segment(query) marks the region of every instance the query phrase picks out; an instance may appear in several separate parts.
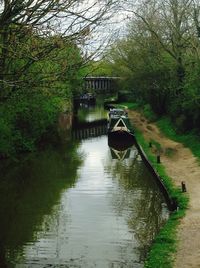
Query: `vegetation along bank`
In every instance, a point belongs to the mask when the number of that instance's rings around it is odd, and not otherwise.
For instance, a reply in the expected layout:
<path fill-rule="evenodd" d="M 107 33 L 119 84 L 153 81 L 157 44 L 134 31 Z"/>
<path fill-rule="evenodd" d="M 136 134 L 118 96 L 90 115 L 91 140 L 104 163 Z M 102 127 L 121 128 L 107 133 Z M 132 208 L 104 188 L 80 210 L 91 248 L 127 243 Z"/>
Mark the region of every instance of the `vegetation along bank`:
<path fill-rule="evenodd" d="M 198 195 L 200 188 L 200 184 L 198 180 L 200 173 L 199 158 L 194 156 L 196 152 L 191 149 L 187 148 L 179 141 L 185 141 L 185 146 L 189 137 L 187 135 L 176 135 L 166 118 L 157 122 L 160 128 L 157 127 L 156 124 L 146 119 L 141 113 L 134 111 L 130 111 L 129 114 L 133 124 L 137 127 L 136 136 L 138 141 L 142 146 L 144 150 L 155 169 L 161 176 L 168 190 L 171 197 L 176 199 L 178 204 L 178 210 L 172 213 L 167 223 L 153 242 L 151 250 L 146 262 L 145 267 L 198 267 L 199 263 L 199 243 L 198 224 L 200 217 L 199 213 L 200 207 Z M 186 186 L 186 194 L 183 190 L 181 184 L 183 181 Z M 157 163 L 157 155 L 159 154 L 161 158 L 161 164 Z M 196 149 L 200 147 L 199 143 L 196 139 Z M 195 141 L 195 137 L 193 135 L 193 141 Z M 165 129 L 167 126 L 168 134 Z M 152 147 L 148 147 L 150 143 Z"/>

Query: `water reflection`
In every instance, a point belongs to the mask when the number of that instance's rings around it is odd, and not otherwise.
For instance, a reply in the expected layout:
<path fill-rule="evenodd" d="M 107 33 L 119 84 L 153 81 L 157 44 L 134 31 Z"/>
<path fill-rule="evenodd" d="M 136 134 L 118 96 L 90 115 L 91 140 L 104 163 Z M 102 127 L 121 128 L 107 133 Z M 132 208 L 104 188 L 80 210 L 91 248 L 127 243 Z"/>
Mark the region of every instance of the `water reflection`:
<path fill-rule="evenodd" d="M 107 119 L 107 112 L 103 107 L 104 98 L 98 98 L 95 105 L 91 103 L 86 103 L 88 104 L 82 103 L 81 103 L 79 107 L 75 107 L 78 108 L 75 110 L 74 117 L 74 123 L 79 122 L 93 122 L 97 120 Z"/>
<path fill-rule="evenodd" d="M 139 261 L 144 261 L 150 245 L 155 236 L 168 217 L 168 211 L 162 195 L 159 190 L 153 177 L 149 173 L 135 147 L 131 146 L 132 147 L 120 151 L 118 146 L 117 150 L 110 147 L 112 159 L 108 158 L 105 167 L 108 173 L 112 174 L 112 178 L 119 184 L 118 191 L 113 192 L 113 201 L 116 212 L 119 216 L 124 215 L 131 231 L 134 235 L 134 239 L 136 240 L 138 245 L 137 249 L 139 253 Z"/>
<path fill-rule="evenodd" d="M 75 140 L 79 140 L 88 139 L 92 137 L 98 137 L 107 134 L 107 121 L 106 119 L 102 119 L 100 120 L 96 120 L 92 122 L 75 122 L 77 123 L 73 125 L 72 136 L 72 138 Z"/>
<path fill-rule="evenodd" d="M 126 142 L 126 140 L 122 140 L 116 141 L 116 139 L 112 140 L 114 139 L 108 137 L 108 143 L 110 150 L 112 158 L 113 159 L 123 160 L 129 158 L 131 153 L 131 149 L 134 144 L 133 140 L 131 143 L 130 141 Z M 138 157 L 139 155 L 139 154 L 135 148 L 134 153 L 135 151 L 135 157 Z"/>
<path fill-rule="evenodd" d="M 81 140 L 88 139 L 92 137 L 99 137 L 107 134 L 107 112 L 104 110 L 102 102 L 97 101 L 95 108 L 93 104 L 89 103 L 81 105 L 79 107 L 74 115 L 72 129 L 72 138 L 75 140 Z"/>
<path fill-rule="evenodd" d="M 130 157 L 131 149 L 132 148 L 125 149 L 127 150 L 120 151 L 115 149 L 111 147 L 110 148 L 112 159 L 114 159 L 123 160 L 128 158 Z"/>
<path fill-rule="evenodd" d="M 57 216 L 54 213 L 54 207 L 59 201 L 63 190 L 73 186 L 77 179 L 77 168 L 81 163 L 81 156 L 76 154 L 76 144 L 72 144 L 65 148 L 67 153 L 63 154 L 62 151 L 55 151 L 55 149 L 29 155 L 18 163 L 14 163 L 7 160 L 1 168 L 0 195 L 0 218 L 1 216 L 0 227 L 1 231 L 0 236 L 0 259 L 1 267 L 13 267 L 15 262 L 19 259 L 23 257 L 23 245 L 31 241 L 32 243 L 37 240 L 37 233 L 42 230 L 46 232 L 50 226 L 49 217 L 53 222 Z M 44 222 L 45 216 L 47 220 Z"/>

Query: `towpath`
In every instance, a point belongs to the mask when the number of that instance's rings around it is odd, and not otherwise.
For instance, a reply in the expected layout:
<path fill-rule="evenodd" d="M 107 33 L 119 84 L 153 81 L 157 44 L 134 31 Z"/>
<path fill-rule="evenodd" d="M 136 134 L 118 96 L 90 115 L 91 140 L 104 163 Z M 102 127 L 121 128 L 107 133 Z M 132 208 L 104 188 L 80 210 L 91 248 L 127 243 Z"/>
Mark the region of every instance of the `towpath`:
<path fill-rule="evenodd" d="M 154 140 L 160 144 L 162 149 L 161 158 L 162 163 L 165 167 L 167 173 L 172 179 L 175 185 L 180 187 L 182 181 L 185 181 L 187 190 L 190 198 L 189 208 L 186 213 L 186 215 L 181 221 L 178 230 L 178 246 L 175 258 L 174 268 L 200 268 L 200 164 L 189 149 L 185 147 L 180 143 L 171 140 L 161 133 L 156 125 L 147 121 L 139 112 L 133 111 L 129 111 L 129 116 L 132 122 L 143 134 L 147 141 Z M 172 154 L 166 153 L 170 151 L 174 153 Z"/>

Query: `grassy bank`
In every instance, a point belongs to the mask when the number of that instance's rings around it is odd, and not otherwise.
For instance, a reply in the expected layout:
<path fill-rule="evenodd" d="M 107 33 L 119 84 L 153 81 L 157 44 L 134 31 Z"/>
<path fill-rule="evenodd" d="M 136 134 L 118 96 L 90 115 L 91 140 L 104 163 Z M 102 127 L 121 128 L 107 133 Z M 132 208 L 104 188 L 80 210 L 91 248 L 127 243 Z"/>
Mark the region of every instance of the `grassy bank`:
<path fill-rule="evenodd" d="M 181 134 L 177 134 L 169 118 L 164 117 L 159 120 L 158 120 L 157 124 L 158 126 L 166 136 L 176 141 L 183 143 L 186 147 L 190 148 L 193 154 L 200 160 L 200 143 L 199 136 L 196 135 L 198 134 L 193 133 Z"/>
<path fill-rule="evenodd" d="M 170 119 L 166 117 L 158 118 L 151 110 L 148 105 L 145 105 L 143 110 L 142 108 L 142 111 L 143 115 L 148 119 L 151 121 L 156 121 L 157 126 L 158 126 L 163 133 L 169 138 L 175 141 L 179 142 L 183 144 L 190 149 L 195 156 L 200 159 L 200 141 L 199 137 L 196 133 L 190 132 L 185 134 L 177 133 L 174 126 L 170 120 Z M 140 110 L 140 106 L 136 103 L 129 103 L 125 102 L 127 103 L 123 103 L 119 104 L 123 107 L 127 107 L 129 109 L 136 110 Z"/>
<path fill-rule="evenodd" d="M 169 193 L 170 197 L 174 199 L 178 204 L 178 210 L 171 213 L 169 219 L 165 225 L 161 230 L 153 242 L 145 264 L 145 268 L 173 268 L 173 255 L 176 250 L 177 244 L 177 227 L 181 219 L 185 214 L 188 204 L 188 197 L 186 194 L 182 193 L 181 189 L 174 186 L 170 177 L 166 174 L 165 168 L 162 164 L 158 164 L 156 157 L 151 151 L 149 147 L 149 143 L 144 139 L 143 134 L 136 129 L 135 133 L 137 141 L 141 146 L 146 154 L 152 165 L 162 179 Z M 177 135 L 173 128 L 168 119 L 163 119 L 158 121 L 157 125 L 159 126 L 162 132 L 172 139 L 182 142 L 187 145 L 190 140 L 190 136 L 183 135 L 181 136 Z M 123 105 L 130 109 L 136 109 L 138 108 L 137 104 L 127 103 L 123 103 Z M 192 150 L 197 156 L 200 152 L 194 145 L 195 152 Z M 193 136 L 193 144 L 197 144 L 195 139 Z M 148 109 L 145 114 L 148 117 Z M 150 114 L 151 119 L 152 118 L 153 114 Z M 192 149 L 190 145 L 189 147 Z"/>

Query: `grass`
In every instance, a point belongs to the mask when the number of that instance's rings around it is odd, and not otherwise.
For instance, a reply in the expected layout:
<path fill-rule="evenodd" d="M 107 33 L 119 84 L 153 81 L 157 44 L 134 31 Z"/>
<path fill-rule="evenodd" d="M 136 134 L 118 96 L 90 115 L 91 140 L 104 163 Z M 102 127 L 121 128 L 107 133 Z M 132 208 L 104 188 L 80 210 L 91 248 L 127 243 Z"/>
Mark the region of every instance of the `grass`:
<path fill-rule="evenodd" d="M 171 148 L 166 148 L 165 153 L 166 156 L 171 157 L 175 154 L 176 150 Z"/>
<path fill-rule="evenodd" d="M 123 102 L 122 103 L 115 105 L 120 108 L 121 106 L 121 108 L 130 109 L 135 109 L 139 108 L 139 104 L 135 103 Z"/>
<path fill-rule="evenodd" d="M 144 138 L 141 132 L 136 129 L 135 131 L 136 139 L 143 149 L 147 157 L 151 163 L 154 168 L 162 179 L 168 191 L 171 198 L 177 202 L 178 206 L 177 211 L 172 212 L 169 219 L 159 233 L 155 238 L 153 242 L 149 253 L 145 262 L 145 268 L 172 268 L 174 261 L 174 252 L 176 252 L 177 246 L 177 228 L 180 222 L 180 219 L 184 217 L 189 202 L 189 198 L 187 194 L 182 193 L 181 189 L 174 186 L 171 178 L 166 174 L 165 168 L 162 164 L 158 164 L 156 157 L 151 151 L 149 144 Z M 181 142 L 188 146 L 193 152 L 196 156 L 200 157 L 200 142 L 194 136 L 190 135 L 177 135 L 171 123 L 167 118 L 162 118 L 164 119 L 159 120 L 157 125 L 158 125 L 162 132 L 166 134 L 170 138 L 177 141 Z M 138 109 L 138 105 L 129 103 L 127 104 L 122 103 L 122 105 L 126 105 L 130 109 Z M 150 118 L 147 119 L 151 119 L 155 116 L 146 109 L 144 114 L 147 118 L 150 114 Z M 161 149 L 160 144 L 152 140 L 152 145 L 154 145 L 157 149 Z"/>
<path fill-rule="evenodd" d="M 175 141 L 179 142 L 183 144 L 187 147 L 191 149 L 192 153 L 200 160 L 200 142 L 199 135 L 195 134 L 192 132 L 186 133 L 184 134 L 178 133 L 178 135 L 174 126 L 168 117 L 163 117 L 159 119 L 158 118 L 153 112 L 149 106 L 150 105 L 145 105 L 143 109 L 141 109 L 141 106 L 139 107 L 137 103 L 132 103 L 134 104 L 129 103 L 129 109 L 135 109 L 139 108 L 139 110 L 142 110 L 142 112 L 145 117 L 150 121 L 156 121 L 157 125 L 166 136 Z"/>
<path fill-rule="evenodd" d="M 183 143 L 186 147 L 190 148 L 194 155 L 200 160 L 200 141 L 199 136 L 198 136 L 191 132 L 192 133 L 182 134 L 177 134 L 174 127 L 169 118 L 165 117 L 162 117 L 157 123 L 158 126 L 162 131 L 165 135 L 174 140 Z"/>
<path fill-rule="evenodd" d="M 111 102 L 112 103 L 117 101 L 117 95 L 113 96 L 111 96 L 105 99 L 106 104 L 107 103 Z"/>
<path fill-rule="evenodd" d="M 160 144 L 161 143 L 159 143 L 156 141 L 152 139 L 150 141 L 152 147 L 153 145 L 156 149 L 156 150 L 158 153 L 161 152 L 162 148 Z"/>

